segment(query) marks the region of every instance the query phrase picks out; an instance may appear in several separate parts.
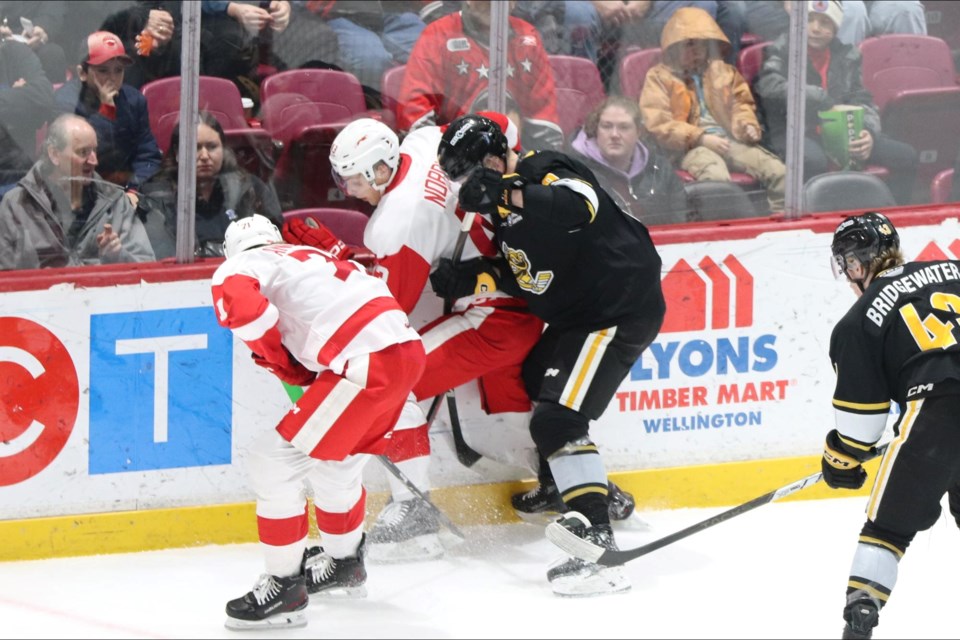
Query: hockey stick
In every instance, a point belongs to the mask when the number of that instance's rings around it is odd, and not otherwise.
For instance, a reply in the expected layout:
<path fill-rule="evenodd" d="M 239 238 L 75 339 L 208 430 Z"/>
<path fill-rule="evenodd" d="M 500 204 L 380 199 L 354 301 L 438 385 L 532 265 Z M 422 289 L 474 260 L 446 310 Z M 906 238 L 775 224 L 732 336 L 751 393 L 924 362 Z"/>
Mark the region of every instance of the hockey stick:
<path fill-rule="evenodd" d="M 462 540 L 466 539 L 464 535 L 442 511 L 431 502 L 387 456 L 383 455 L 376 456 L 382 464 L 415 495 L 425 503 L 434 513 L 440 522 L 456 536 Z"/>
<path fill-rule="evenodd" d="M 578 558 L 604 566 L 617 566 L 650 553 L 673 543 L 771 502 L 778 500 L 818 483 L 822 478 L 822 472 L 817 472 L 716 515 L 672 534 L 636 548 L 624 550 L 612 550 L 604 548 L 576 535 L 573 531 L 562 523 L 567 519 L 576 520 L 581 524 L 586 520 L 579 514 L 564 516 L 546 526 L 546 535 L 548 539 L 567 553 Z M 877 448 L 876 456 L 881 455 L 888 445 Z M 575 528 L 579 528 L 579 524 L 571 523 Z"/>
<path fill-rule="evenodd" d="M 454 389 L 450 389 L 444 393 L 434 398 L 427 414 L 427 426 L 431 425 L 438 412 L 442 398 L 446 398 L 455 450 L 458 461 L 469 469 L 483 456 L 467 444 L 463 434 L 459 418 Z M 475 216 L 476 212 L 465 212 L 460 225 L 460 229 L 452 258 L 454 264 L 459 262 Z M 452 301 L 448 299 L 444 301 L 444 315 L 448 315 L 452 309 Z"/>
<path fill-rule="evenodd" d="M 377 459 L 385 466 L 387 470 L 406 486 L 407 489 L 426 504 L 434 513 L 440 522 L 445 526 L 456 536 L 462 540 L 466 538 L 464 535 L 442 511 L 431 502 L 419 488 L 415 486 L 404 473 L 388 458 L 384 455 L 377 455 Z M 303 394 L 302 388 L 282 382 L 285 390 L 290 400 L 295 403 Z"/>

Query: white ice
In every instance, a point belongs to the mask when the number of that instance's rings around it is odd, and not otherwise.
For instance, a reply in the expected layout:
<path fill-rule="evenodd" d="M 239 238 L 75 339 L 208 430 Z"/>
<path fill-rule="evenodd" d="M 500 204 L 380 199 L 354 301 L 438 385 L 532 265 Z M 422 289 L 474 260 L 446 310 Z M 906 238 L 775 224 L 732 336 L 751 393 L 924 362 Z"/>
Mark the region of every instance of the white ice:
<path fill-rule="evenodd" d="M 267 632 L 234 632 L 223 628 L 225 602 L 248 591 L 263 568 L 257 544 L 247 544 L 48 560 L 0 563 L 0 637 L 11 638 L 324 638 L 659 638 L 840 638 L 845 585 L 865 506 L 865 497 L 773 503 L 721 523 L 627 564 L 633 590 L 621 595 L 572 599 L 553 596 L 544 576 L 547 566 L 562 554 L 545 539 L 542 527 L 520 524 L 465 528 L 468 540 L 439 561 L 394 565 L 368 565 L 368 598 L 360 600 L 316 599 L 308 607 L 308 627 Z M 955 577 L 960 566 L 960 533 L 952 518 L 943 515 L 929 531 L 919 533 L 900 564 L 899 582 L 875 632 L 874 638 L 957 638 L 960 634 Z M 635 547 L 689 526 L 725 509 L 713 508 L 639 513 L 647 528 L 617 526 L 620 547 Z"/>

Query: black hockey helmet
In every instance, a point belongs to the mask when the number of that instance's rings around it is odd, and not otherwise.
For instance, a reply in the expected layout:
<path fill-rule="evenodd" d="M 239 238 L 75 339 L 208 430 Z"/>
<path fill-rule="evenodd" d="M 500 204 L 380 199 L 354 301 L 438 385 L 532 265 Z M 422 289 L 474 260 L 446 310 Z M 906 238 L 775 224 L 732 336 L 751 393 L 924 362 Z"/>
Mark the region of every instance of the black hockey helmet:
<path fill-rule="evenodd" d="M 848 268 L 858 262 L 862 267 L 862 273 L 866 276 L 872 262 L 886 250 L 899 249 L 900 245 L 899 235 L 894 226 L 886 216 L 876 212 L 868 212 L 861 215 L 847 217 L 835 230 L 831 247 L 832 253 L 832 264 L 834 275 L 838 278 L 842 275 L 852 282 L 861 282 L 862 280 L 849 277 Z"/>
<path fill-rule="evenodd" d="M 505 160 L 507 155 L 508 143 L 506 135 L 495 122 L 485 117 L 474 114 L 469 114 L 457 118 L 447 126 L 439 145 L 438 162 L 451 180 L 459 180 L 481 165 L 486 155 L 492 155 Z"/>

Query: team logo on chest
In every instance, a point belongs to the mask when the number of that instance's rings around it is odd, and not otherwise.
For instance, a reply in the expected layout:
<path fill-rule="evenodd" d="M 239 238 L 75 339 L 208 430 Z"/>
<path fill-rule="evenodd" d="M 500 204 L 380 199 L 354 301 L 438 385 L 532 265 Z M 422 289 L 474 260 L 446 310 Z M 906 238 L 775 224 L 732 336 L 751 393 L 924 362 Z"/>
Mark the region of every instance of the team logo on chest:
<path fill-rule="evenodd" d="M 524 290 L 539 295 L 545 293 L 552 282 L 555 274 L 551 271 L 540 271 L 535 273 L 525 252 L 513 249 L 502 243 L 502 252 L 507 258 L 508 262 L 518 284 Z"/>

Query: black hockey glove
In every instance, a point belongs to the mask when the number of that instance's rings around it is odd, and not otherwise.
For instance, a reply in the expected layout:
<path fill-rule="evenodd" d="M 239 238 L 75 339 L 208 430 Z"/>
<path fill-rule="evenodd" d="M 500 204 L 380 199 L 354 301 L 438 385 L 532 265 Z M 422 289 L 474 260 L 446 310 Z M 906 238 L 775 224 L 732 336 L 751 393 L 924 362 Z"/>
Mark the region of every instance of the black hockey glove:
<path fill-rule="evenodd" d="M 443 258 L 430 276 L 431 285 L 435 293 L 442 298 L 452 300 L 467 296 L 495 291 L 499 288 L 499 272 L 494 263 L 483 258 L 477 258 L 463 262 L 455 263 L 449 259 Z"/>
<path fill-rule="evenodd" d="M 505 215 L 511 210 L 510 203 L 510 189 L 522 189 L 524 182 L 519 176 L 513 175 L 506 177 L 495 170 L 487 168 L 479 168 L 468 178 L 461 188 L 458 201 L 462 209 L 489 215 L 501 212 Z"/>
<path fill-rule="evenodd" d="M 871 446 L 862 449 L 852 445 L 852 441 L 839 435 L 838 430 L 834 429 L 827 434 L 821 465 L 823 478 L 827 485 L 834 489 L 839 488 L 855 490 L 862 487 L 867 477 L 867 473 L 862 467 L 862 462 L 875 456 L 877 450 Z"/>

